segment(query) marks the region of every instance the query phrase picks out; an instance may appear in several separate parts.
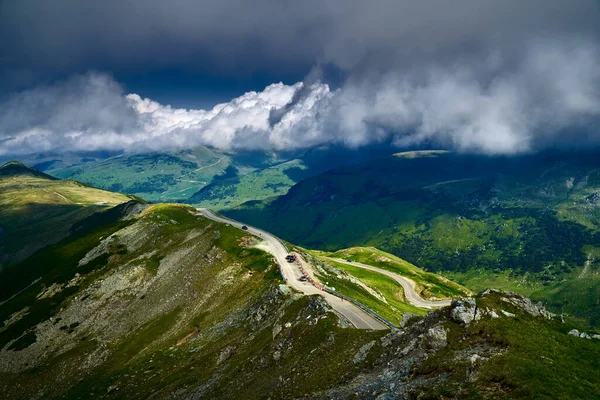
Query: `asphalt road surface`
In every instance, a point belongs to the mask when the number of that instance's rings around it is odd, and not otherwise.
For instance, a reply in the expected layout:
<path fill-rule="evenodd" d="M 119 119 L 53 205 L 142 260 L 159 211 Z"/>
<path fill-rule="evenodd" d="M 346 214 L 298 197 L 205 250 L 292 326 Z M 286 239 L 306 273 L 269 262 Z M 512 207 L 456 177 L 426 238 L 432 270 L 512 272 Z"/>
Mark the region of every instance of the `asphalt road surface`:
<path fill-rule="evenodd" d="M 373 271 L 387 276 L 393 279 L 402 286 L 407 301 L 414 306 L 421 308 L 430 308 L 447 306 L 451 304 L 451 300 L 429 301 L 422 299 L 415 290 L 415 282 L 410 279 L 390 271 L 357 262 L 351 262 L 337 258 L 329 258 L 334 261 Z"/>
<path fill-rule="evenodd" d="M 268 245 L 271 253 L 275 258 L 281 267 L 281 271 L 289 286 L 300 292 L 310 295 L 318 294 L 326 298 L 333 309 L 351 322 L 356 328 L 363 329 L 383 330 L 388 328 L 387 326 L 347 300 L 343 302 L 340 298 L 318 289 L 308 282 L 302 282 L 297 279 L 302 275 L 295 263 L 288 263 L 285 258 L 288 254 L 287 250 L 280 240 L 276 237 L 267 232 L 251 226 L 247 226 L 246 232 L 250 233 L 264 240 Z M 244 224 L 234 220 L 220 216 L 205 208 L 198 208 L 202 215 L 212 220 L 230 225 L 241 229 Z"/>

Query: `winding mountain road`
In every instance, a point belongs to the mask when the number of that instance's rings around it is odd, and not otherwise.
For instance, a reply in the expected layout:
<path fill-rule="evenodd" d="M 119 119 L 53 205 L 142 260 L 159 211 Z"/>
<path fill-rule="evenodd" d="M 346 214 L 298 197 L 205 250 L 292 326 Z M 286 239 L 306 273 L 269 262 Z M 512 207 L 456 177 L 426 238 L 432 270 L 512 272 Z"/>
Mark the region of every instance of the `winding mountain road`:
<path fill-rule="evenodd" d="M 447 306 L 451 304 L 451 300 L 429 301 L 422 299 L 415 290 L 416 285 L 414 281 L 398 274 L 387 270 L 353 261 L 349 261 L 337 258 L 327 258 L 333 261 L 376 272 L 387 276 L 393 279 L 402 286 L 407 301 L 414 306 L 421 308 L 430 308 Z"/>
<path fill-rule="evenodd" d="M 281 267 L 281 271 L 288 285 L 294 289 L 307 295 L 312 295 L 317 294 L 325 297 L 333 309 L 347 319 L 357 328 L 362 329 L 383 330 L 388 329 L 388 327 L 355 305 L 348 301 L 344 301 L 337 297 L 331 294 L 318 289 L 308 282 L 301 282 L 298 279 L 302 274 L 296 264 L 287 262 L 285 258 L 288 254 L 287 250 L 281 241 L 276 237 L 269 233 L 251 226 L 247 226 L 246 232 L 250 233 L 264 240 L 269 245 L 269 251 L 275 258 Z M 245 225 L 239 222 L 219 215 L 205 208 L 198 208 L 198 211 L 205 217 L 218 222 L 228 224 L 240 229 Z"/>

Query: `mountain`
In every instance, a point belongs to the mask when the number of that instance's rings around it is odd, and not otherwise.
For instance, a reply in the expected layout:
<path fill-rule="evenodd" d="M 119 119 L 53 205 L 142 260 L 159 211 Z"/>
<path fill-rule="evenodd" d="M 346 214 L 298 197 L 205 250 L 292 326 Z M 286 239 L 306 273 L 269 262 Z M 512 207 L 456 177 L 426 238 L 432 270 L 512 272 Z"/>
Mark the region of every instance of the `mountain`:
<path fill-rule="evenodd" d="M 323 146 L 303 151 L 279 156 L 288 160 L 244 174 L 237 174 L 233 176 L 215 177 L 213 181 L 188 198 L 185 202 L 215 209 L 222 209 L 231 208 L 252 200 L 261 200 L 285 194 L 296 183 L 302 180 L 319 174 L 337 166 L 347 165 L 387 155 L 389 151 L 386 147 L 372 146 L 365 149 L 357 150 L 331 146 Z"/>
<path fill-rule="evenodd" d="M 46 245 L 56 242 L 68 234 L 77 222 L 111 206 L 131 200 L 128 196 L 96 189 L 73 181 L 60 180 L 18 162 L 12 161 L 0 166 L 0 264 L 5 266 L 25 258 Z"/>
<path fill-rule="evenodd" d="M 224 151 L 201 146 L 190 150 L 143 153 L 117 153 L 101 152 L 27 155 L 22 156 L 22 160 L 52 176 L 75 180 L 107 190 L 116 191 L 138 196 L 152 202 L 181 202 L 219 209 L 236 206 L 248 200 L 259 200 L 285 194 L 290 187 L 301 180 L 313 176 L 336 166 L 350 164 L 390 154 L 386 146 L 378 145 L 359 150 L 354 150 L 336 146 L 322 146 L 306 150 L 284 151 Z"/>
<path fill-rule="evenodd" d="M 600 249 L 600 160 L 595 152 L 551 153 L 513 157 L 488 157 L 429 151 L 402 153 L 379 160 L 337 168 L 296 184 L 286 195 L 260 202 L 249 202 L 237 208 L 223 211 L 228 216 L 266 229 L 292 242 L 308 247 L 333 251 L 350 246 L 371 245 L 400 257 L 426 270 L 445 274 L 476 290 L 497 287 L 518 291 L 549 302 L 553 310 L 579 316 L 597 327 L 600 322 L 600 307 L 597 302 L 600 279 L 597 260 Z"/>
<path fill-rule="evenodd" d="M 45 171 L 55 176 L 77 180 L 108 190 L 117 191 L 139 196 L 153 202 L 170 201 L 175 201 L 187 198 L 201 187 L 212 181 L 214 177 L 224 174 L 228 168 L 233 168 L 231 156 L 225 153 L 203 147 L 188 151 L 161 153 L 120 154 L 115 156 L 90 162 L 79 163 L 65 167 L 51 167 Z M 257 156 L 257 163 L 268 162 Z M 236 167 L 246 171 L 249 167 Z"/>
<path fill-rule="evenodd" d="M 297 294 L 283 282 L 276 263 L 263 249 L 265 243 L 242 230 L 207 219 L 190 206 L 175 204 L 149 204 L 133 199 L 84 216 L 60 239 L 0 271 L 0 399 L 41 398 L 182 398 L 186 399 L 325 398 L 516 398 L 592 398 L 600 396 L 596 378 L 599 374 L 600 336 L 573 320 L 564 320 L 520 295 L 490 289 L 473 297 L 455 299 L 449 306 L 427 312 L 402 302 L 403 290 L 382 276 L 359 270 L 357 262 L 368 263 L 412 277 L 421 296 L 440 299 L 468 296 L 467 289 L 374 248 L 353 248 L 334 253 L 311 251 L 287 244 L 311 264 L 320 278 L 335 280 L 336 289 L 364 295 L 365 300 L 398 317 L 399 329 L 374 331 L 354 329 L 322 297 Z M 105 192 L 72 182 L 14 174 L 7 180 L 26 181 L 30 193 L 71 195 L 65 188 L 81 193 L 109 196 Z M 2 188 L 3 196 L 22 198 L 22 183 Z M 45 203 L 46 211 L 38 219 L 50 218 L 63 202 Z M 57 224 L 42 224 L 38 229 L 47 235 L 56 235 Z M 350 266 L 334 261 L 340 257 L 352 259 Z"/>
<path fill-rule="evenodd" d="M 55 180 L 57 179 L 34 168 L 32 168 L 24 164 L 17 161 L 10 161 L 0 166 L 0 177 L 4 178 L 31 177 L 35 177 L 50 180 Z"/>
<path fill-rule="evenodd" d="M 99 151 L 89 151 L 85 152 L 47 152 L 21 155 L 18 157 L 20 162 L 40 171 L 46 172 L 52 170 L 69 167 L 78 164 L 92 163 L 96 161 L 102 160 L 119 155 L 119 152 Z M 16 156 L 12 155 L 0 156 L 0 163 L 10 162 Z"/>

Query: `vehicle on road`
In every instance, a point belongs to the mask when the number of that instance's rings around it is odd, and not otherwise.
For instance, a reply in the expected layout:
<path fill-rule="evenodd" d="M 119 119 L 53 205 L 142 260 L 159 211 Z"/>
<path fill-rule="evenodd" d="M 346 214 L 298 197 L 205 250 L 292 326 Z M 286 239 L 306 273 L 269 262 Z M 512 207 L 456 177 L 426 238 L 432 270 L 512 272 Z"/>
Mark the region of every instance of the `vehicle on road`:
<path fill-rule="evenodd" d="M 346 262 L 352 262 L 352 260 L 348 259 L 347 258 Z"/>
<path fill-rule="evenodd" d="M 307 280 L 307 277 L 304 275 L 303 275 L 299 277 L 298 280 L 304 282 L 308 281 Z"/>
<path fill-rule="evenodd" d="M 286 260 L 290 263 L 294 262 L 296 260 L 296 256 L 290 254 L 286 256 Z"/>
<path fill-rule="evenodd" d="M 248 227 L 245 225 L 243 225 L 242 228 L 244 230 L 248 230 Z"/>

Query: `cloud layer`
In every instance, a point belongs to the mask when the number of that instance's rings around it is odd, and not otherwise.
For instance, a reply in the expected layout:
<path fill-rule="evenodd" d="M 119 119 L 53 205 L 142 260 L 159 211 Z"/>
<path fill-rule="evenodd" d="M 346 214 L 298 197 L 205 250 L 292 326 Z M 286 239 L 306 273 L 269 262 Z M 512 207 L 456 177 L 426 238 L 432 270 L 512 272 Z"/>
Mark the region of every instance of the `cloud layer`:
<path fill-rule="evenodd" d="M 160 150 L 206 145 L 227 149 L 292 149 L 332 142 L 355 147 L 386 140 L 401 146 L 431 146 L 491 154 L 510 154 L 552 147 L 596 145 L 599 141 L 600 87 L 600 4 L 595 0 L 453 0 L 371 0 L 311 0 L 284 3 L 276 0 L 132 1 L 24 0 L 0 2 L 0 155 L 57 150 L 114 150 L 137 151 Z M 294 85 L 272 84 L 260 92 L 250 92 L 210 110 L 180 110 L 124 91 L 123 86 L 108 75 L 87 70 L 136 73 L 166 69 L 183 70 L 217 77 L 250 75 L 308 76 Z M 340 76 L 334 84 L 319 71 L 336 70 Z"/>
<path fill-rule="evenodd" d="M 258 0 L 253 1 L 233 0 L 174 1 L 154 0 L 136 1 L 20 0 L 0 2 L 0 63 L 17 80 L 54 70 L 65 71 L 96 69 L 108 70 L 173 67 L 235 76 L 257 72 L 268 73 L 283 70 L 305 71 L 317 63 L 332 63 L 346 71 L 384 69 L 420 64 L 426 61 L 444 62 L 458 54 L 472 54 L 496 48 L 511 52 L 526 38 L 542 35 L 561 37 L 571 35 L 599 35 L 600 6 L 596 0 L 454 0 L 450 2 L 446 0 L 306 0 L 302 1 Z"/>
<path fill-rule="evenodd" d="M 547 41 L 528 43 L 517 58 L 493 52 L 485 58 L 462 58 L 444 64 L 428 63 L 418 67 L 352 75 L 335 91 L 323 83 L 272 84 L 260 92 L 250 92 L 210 110 L 176 109 L 133 94 L 125 94 L 121 86 L 107 74 L 93 73 L 76 76 L 51 86 L 40 87 L 13 95 L 0 106 L 0 155 L 57 150 L 114 150 L 139 151 L 164 150 L 206 145 L 224 149 L 283 149 L 304 148 L 326 143 L 336 143 L 356 147 L 390 139 L 399 146 L 429 145 L 469 152 L 492 154 L 510 154 L 560 146 L 600 144 L 600 50 L 596 44 L 582 40 Z"/>

